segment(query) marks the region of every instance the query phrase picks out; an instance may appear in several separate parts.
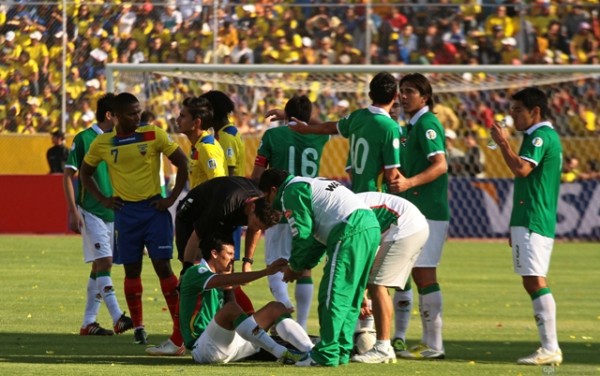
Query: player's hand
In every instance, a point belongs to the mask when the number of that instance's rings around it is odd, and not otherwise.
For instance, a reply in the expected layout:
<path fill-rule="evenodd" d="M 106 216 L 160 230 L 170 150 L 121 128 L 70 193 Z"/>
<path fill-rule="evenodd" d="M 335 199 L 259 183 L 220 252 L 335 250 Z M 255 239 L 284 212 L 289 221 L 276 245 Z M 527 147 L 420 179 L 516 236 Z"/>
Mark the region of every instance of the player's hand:
<path fill-rule="evenodd" d="M 81 231 L 84 225 L 84 223 L 83 219 L 81 215 L 77 210 L 69 215 L 69 226 L 70 230 L 78 234 L 81 234 Z"/>
<path fill-rule="evenodd" d="M 412 182 L 401 174 L 400 174 L 398 178 L 397 178 L 392 181 L 387 182 L 387 184 L 389 188 L 391 193 L 394 193 L 403 192 L 413 187 Z"/>
<path fill-rule="evenodd" d="M 287 266 L 283 271 L 283 281 L 286 282 L 293 282 L 299 278 L 302 274 L 302 272 L 295 272 Z"/>
<path fill-rule="evenodd" d="M 242 265 L 242 271 L 245 272 L 251 272 L 252 270 L 252 264 L 251 264 L 248 262 L 243 262 Z"/>
<path fill-rule="evenodd" d="M 268 275 L 272 275 L 283 270 L 288 267 L 288 262 L 287 260 L 283 258 L 279 258 L 269 265 L 267 266 L 266 270 L 268 274 Z"/>
<path fill-rule="evenodd" d="M 505 127 L 504 123 L 501 121 L 494 121 L 490 129 L 490 135 L 497 145 L 500 145 L 504 143 L 507 143 L 508 141 L 507 131 L 504 129 Z"/>
<path fill-rule="evenodd" d="M 294 117 L 292 117 L 288 123 L 289 128 L 294 131 L 301 134 L 312 134 L 311 129 L 309 125 L 305 122 Z"/>
<path fill-rule="evenodd" d="M 270 118 L 269 121 L 281 121 L 285 120 L 286 116 L 284 110 L 278 109 L 271 109 L 265 114 L 265 118 Z"/>
<path fill-rule="evenodd" d="M 100 199 L 101 204 L 106 208 L 114 210 L 120 210 L 123 206 L 124 205 L 122 201 L 121 201 L 119 197 L 104 197 L 101 201 Z"/>
<path fill-rule="evenodd" d="M 372 315 L 372 309 L 369 307 L 367 299 L 363 299 L 360 310 L 359 319 L 364 319 L 367 317 L 373 316 Z"/>
<path fill-rule="evenodd" d="M 168 210 L 169 207 L 173 205 L 174 201 L 174 199 L 173 199 L 169 196 L 170 197 L 160 199 L 155 201 L 151 203 L 152 206 L 159 211 L 164 211 Z"/>

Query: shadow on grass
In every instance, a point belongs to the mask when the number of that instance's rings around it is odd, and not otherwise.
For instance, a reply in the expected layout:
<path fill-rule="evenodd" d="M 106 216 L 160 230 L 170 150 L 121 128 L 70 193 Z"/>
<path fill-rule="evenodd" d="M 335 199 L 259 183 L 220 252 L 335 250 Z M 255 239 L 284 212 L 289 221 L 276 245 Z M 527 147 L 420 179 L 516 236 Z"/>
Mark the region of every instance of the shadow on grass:
<path fill-rule="evenodd" d="M 145 346 L 133 344 L 133 336 L 129 334 L 105 337 L 84 337 L 73 334 L 0 333 L 0 362 L 35 364 L 98 364 L 147 365 L 183 365 L 194 364 L 189 354 L 182 357 L 152 357 L 145 354 Z M 471 362 L 497 364 L 514 364 L 517 358 L 530 354 L 539 346 L 535 343 L 526 342 L 465 341 L 445 341 L 447 359 L 444 361 L 455 362 Z M 561 346 L 567 365 L 598 365 L 597 355 L 600 348 L 600 343 L 562 342 Z M 151 343 L 159 343 L 164 340 L 164 336 L 155 336 Z M 268 357 L 260 358 L 255 360 L 267 365 L 272 362 L 267 361 Z"/>

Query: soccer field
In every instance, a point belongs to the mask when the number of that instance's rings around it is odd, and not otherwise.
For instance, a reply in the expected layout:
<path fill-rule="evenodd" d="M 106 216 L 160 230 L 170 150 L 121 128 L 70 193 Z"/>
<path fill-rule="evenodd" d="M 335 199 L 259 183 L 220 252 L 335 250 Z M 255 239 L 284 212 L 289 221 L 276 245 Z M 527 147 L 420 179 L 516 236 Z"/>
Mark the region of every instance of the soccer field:
<path fill-rule="evenodd" d="M 539 346 L 530 300 L 521 285 L 520 279 L 512 270 L 510 250 L 505 242 L 451 241 L 447 243 L 438 274 L 444 298 L 444 336 L 447 360 L 438 361 L 414 361 L 398 360 L 397 364 L 377 365 L 352 364 L 336 368 L 314 368 L 310 370 L 264 362 L 246 362 L 217 366 L 196 366 L 189 355 L 177 358 L 154 358 L 145 355 L 143 346 L 133 344 L 133 332 L 111 337 L 82 337 L 78 335 L 84 308 L 86 282 L 90 267 L 82 263 L 80 238 L 76 236 L 0 236 L 0 252 L 2 283 L 0 298 L 0 375 L 156 375 L 160 374 L 249 375 L 417 375 L 600 375 L 600 247 L 598 243 L 557 243 L 555 247 L 548 279 L 558 306 L 558 334 L 565 361 L 560 367 L 538 367 L 516 366 L 515 360 L 532 352 Z M 158 344 L 167 338 L 170 332 L 170 317 L 149 260 L 144 263 L 144 319 L 151 344 Z M 245 287 L 257 308 L 271 298 L 264 278 Z M 420 319 L 415 305 L 407 341 L 409 345 L 416 344 L 420 336 Z M 122 286 L 123 269 L 116 265 L 112 273 L 121 307 L 126 309 Z M 315 303 L 310 323 L 310 334 L 319 334 Z M 103 305 L 98 321 L 106 327 L 110 327 L 110 316 Z M 319 265 L 315 270 L 315 282 L 320 281 L 321 269 Z M 260 268 L 262 256 L 258 253 L 254 269 Z M 173 264 L 177 273 L 180 266 Z"/>

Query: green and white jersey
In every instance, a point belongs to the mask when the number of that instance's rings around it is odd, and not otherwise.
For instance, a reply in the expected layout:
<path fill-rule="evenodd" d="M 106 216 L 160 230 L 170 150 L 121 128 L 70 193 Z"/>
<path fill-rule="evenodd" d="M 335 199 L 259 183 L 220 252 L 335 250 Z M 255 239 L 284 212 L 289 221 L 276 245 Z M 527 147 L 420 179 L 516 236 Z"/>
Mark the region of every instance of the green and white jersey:
<path fill-rule="evenodd" d="M 349 139 L 349 165 L 352 169 L 351 174 L 352 188 L 353 192 L 380 191 L 387 191 L 387 185 L 383 182 L 382 175 L 384 169 L 396 168 L 400 167 L 400 132 L 399 125 L 381 108 L 370 106 L 368 108 L 355 111 L 345 118 L 338 121 L 337 128 L 340 135 Z"/>
<path fill-rule="evenodd" d="M 557 216 L 557 207 L 560 185 L 560 179 L 562 167 L 562 148 L 559 137 L 550 122 L 545 121 L 534 125 L 525 132 L 519 155 L 523 159 L 536 165 L 527 177 L 515 178 L 514 184 L 513 207 L 509 226 L 521 226 L 546 237 L 554 238 Z"/>
<path fill-rule="evenodd" d="M 277 196 L 274 201 L 274 207 L 283 211 L 292 232 L 292 252 L 289 260 L 292 270 L 310 269 L 317 264 L 325 251 L 325 246 L 333 239 L 329 239 L 330 233 L 338 226 L 346 222 L 347 218 L 354 212 L 358 210 L 370 210 L 363 201 L 337 181 L 290 176 L 279 188 Z M 380 228 L 374 217 L 372 222 L 362 224 L 364 229 L 376 227 Z"/>
<path fill-rule="evenodd" d="M 382 234 L 382 240 L 387 241 L 393 241 L 405 238 L 423 229 L 428 227 L 427 221 L 418 208 L 407 200 L 395 195 L 377 192 L 365 192 L 357 194 L 374 213 L 380 225 Z"/>
<path fill-rule="evenodd" d="M 74 139 L 66 162 L 65 167 L 79 172 L 85 155 L 88 151 L 90 146 L 97 136 L 104 133 L 98 125 L 94 124 L 89 128 L 78 133 Z M 76 200 L 77 204 L 87 211 L 108 222 L 114 222 L 114 214 L 113 210 L 105 208 L 96 198 L 84 189 L 80 182 L 78 185 Z M 113 196 L 113 191 L 106 163 L 101 161 L 93 176 L 102 194 L 107 197 Z"/>
<path fill-rule="evenodd" d="M 407 127 L 407 137 L 402 152 L 402 173 L 408 178 L 415 176 L 426 170 L 431 164 L 429 158 L 437 154 L 446 153 L 444 129 L 435 115 L 429 111 L 429 107 L 425 106 L 411 118 Z M 444 173 L 432 182 L 405 191 L 401 195 L 415 205 L 428 220 L 449 221 L 448 194 L 448 174 Z"/>
<path fill-rule="evenodd" d="M 210 268 L 204 259 L 198 264 L 188 269 L 181 278 L 180 289 L 180 297 L 179 302 L 180 306 L 179 316 L 181 332 L 185 344 L 188 349 L 192 348 L 195 342 L 201 335 L 218 311 L 224 304 L 224 294 L 222 288 L 208 289 L 205 288 L 210 279 L 216 275 Z M 194 313 L 199 296 L 201 299 L 201 305 L 197 314 Z"/>
<path fill-rule="evenodd" d="M 263 136 L 258 149 L 255 164 L 264 167 L 276 168 L 287 171 L 290 174 L 295 176 L 314 177 L 318 176 L 319 172 L 320 162 L 325 144 L 329 141 L 330 135 L 302 135 L 289 129 L 286 125 L 274 128 L 271 128 L 266 131 Z"/>

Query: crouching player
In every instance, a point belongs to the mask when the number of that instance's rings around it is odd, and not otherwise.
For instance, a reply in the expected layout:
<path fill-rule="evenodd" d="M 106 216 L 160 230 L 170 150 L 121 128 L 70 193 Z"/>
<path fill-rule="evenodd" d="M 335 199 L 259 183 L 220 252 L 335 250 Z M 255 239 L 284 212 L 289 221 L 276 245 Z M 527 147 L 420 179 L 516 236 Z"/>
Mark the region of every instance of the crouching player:
<path fill-rule="evenodd" d="M 198 363 L 225 363 L 242 360 L 257 353 L 261 348 L 271 353 L 283 364 L 292 364 L 304 356 L 313 346 L 311 340 L 299 324 L 291 318 L 289 310 L 280 302 L 270 302 L 250 316 L 246 315 L 242 309 L 235 301 L 232 286 L 248 283 L 263 277 L 277 273 L 287 266 L 287 259 L 278 259 L 265 269 L 258 271 L 238 273 L 231 273 L 234 257 L 234 244 L 210 237 L 203 237 L 200 246 L 203 258 L 200 263 L 188 269 L 181 279 L 180 292 L 180 317 L 181 331 L 186 347 L 191 350 L 193 359 Z M 271 326 L 275 327 L 281 338 L 296 347 L 300 352 L 290 350 L 274 341 L 266 332 Z M 199 312 L 195 312 L 199 295 L 202 298 Z"/>

